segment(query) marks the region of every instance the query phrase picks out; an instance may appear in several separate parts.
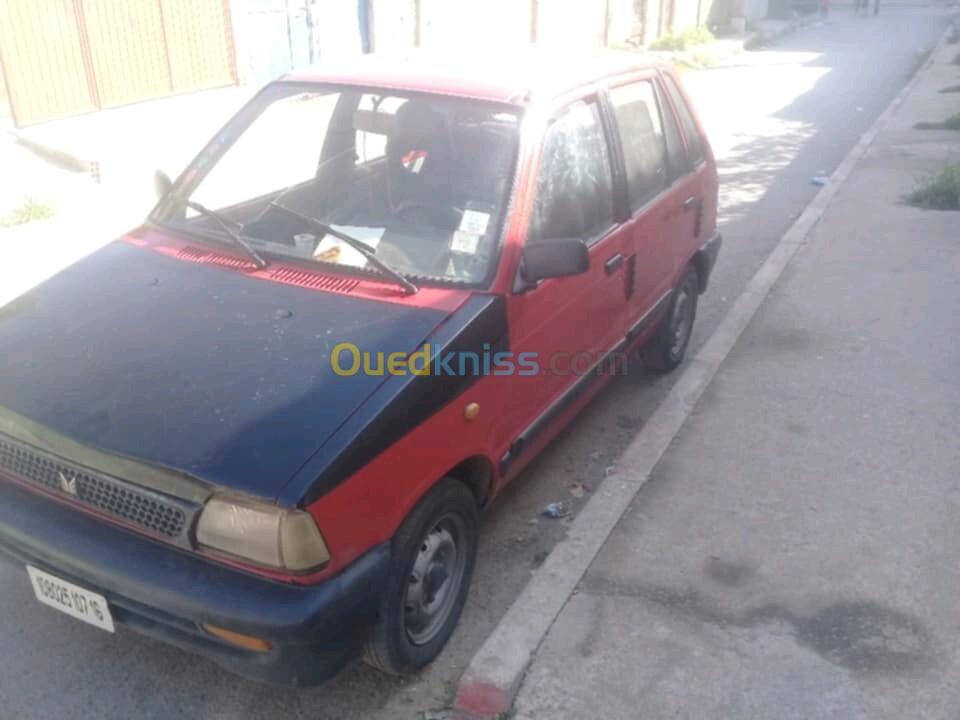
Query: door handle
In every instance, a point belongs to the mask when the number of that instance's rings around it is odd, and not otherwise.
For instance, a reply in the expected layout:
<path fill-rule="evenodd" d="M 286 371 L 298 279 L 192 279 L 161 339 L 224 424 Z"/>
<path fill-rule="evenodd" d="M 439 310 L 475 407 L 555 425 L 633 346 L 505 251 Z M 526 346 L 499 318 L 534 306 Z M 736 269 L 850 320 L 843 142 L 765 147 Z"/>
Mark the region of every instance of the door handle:
<path fill-rule="evenodd" d="M 695 207 L 697 203 L 697 198 L 694 196 L 690 196 L 684 201 L 683 206 L 683 211 L 688 211 Z"/>
<path fill-rule="evenodd" d="M 612 275 L 624 264 L 624 259 L 623 254 L 617 253 L 605 262 L 604 269 L 607 276 Z"/>

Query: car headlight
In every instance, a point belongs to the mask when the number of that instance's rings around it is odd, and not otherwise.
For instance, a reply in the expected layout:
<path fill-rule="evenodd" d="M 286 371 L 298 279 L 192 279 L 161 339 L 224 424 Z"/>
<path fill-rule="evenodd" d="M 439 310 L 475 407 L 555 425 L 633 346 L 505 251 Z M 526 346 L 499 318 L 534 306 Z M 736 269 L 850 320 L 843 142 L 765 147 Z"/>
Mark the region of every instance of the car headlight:
<path fill-rule="evenodd" d="M 226 553 L 268 567 L 297 572 L 316 569 L 328 562 L 330 558 L 326 544 L 312 516 L 305 511 L 281 509 L 268 504 L 222 496 L 214 496 L 206 504 L 201 514 L 196 531 L 197 541 L 201 546 Z"/>

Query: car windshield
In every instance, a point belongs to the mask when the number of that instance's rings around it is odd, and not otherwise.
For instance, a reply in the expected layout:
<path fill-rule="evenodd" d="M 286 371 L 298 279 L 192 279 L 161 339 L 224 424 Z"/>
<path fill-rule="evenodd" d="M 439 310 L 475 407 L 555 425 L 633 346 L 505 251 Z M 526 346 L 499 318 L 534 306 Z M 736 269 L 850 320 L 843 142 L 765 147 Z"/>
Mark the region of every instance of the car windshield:
<path fill-rule="evenodd" d="M 193 234 L 215 238 L 224 234 L 223 226 L 189 204 L 217 211 L 257 252 L 374 272 L 374 264 L 353 246 L 277 206 L 286 207 L 368 245 L 382 264 L 412 278 L 478 284 L 489 277 L 516 162 L 520 120 L 515 108 L 447 96 L 402 94 L 390 91 L 317 87 L 279 83 L 266 89 L 244 108 L 196 159 L 154 214 L 153 220 Z"/>

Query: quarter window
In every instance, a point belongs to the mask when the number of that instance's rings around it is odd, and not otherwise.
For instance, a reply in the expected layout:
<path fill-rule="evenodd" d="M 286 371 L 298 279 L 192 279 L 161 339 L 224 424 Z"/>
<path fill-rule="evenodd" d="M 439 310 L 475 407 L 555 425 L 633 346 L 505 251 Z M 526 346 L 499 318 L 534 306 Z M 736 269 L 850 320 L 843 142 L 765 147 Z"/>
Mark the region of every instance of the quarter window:
<path fill-rule="evenodd" d="M 665 74 L 664 80 L 667 91 L 679 117 L 687 143 L 688 157 L 694 168 L 705 160 L 703 142 L 691 112 L 672 77 Z"/>
<path fill-rule="evenodd" d="M 652 83 L 646 81 L 613 88 L 609 93 L 614 110 L 623 150 L 631 207 L 634 211 L 665 188 L 667 183 L 667 158 L 663 129 Z"/>
<path fill-rule="evenodd" d="M 667 149 L 669 174 L 668 179 L 668 184 L 687 173 L 691 168 L 673 110 L 664 96 L 662 88 L 657 92 L 664 128 L 664 135 Z"/>
<path fill-rule="evenodd" d="M 530 235 L 531 239 L 579 238 L 588 239 L 599 235 L 613 225 L 612 181 L 610 159 L 597 100 L 577 102 L 564 110 L 550 125 L 545 133 L 537 192 Z"/>

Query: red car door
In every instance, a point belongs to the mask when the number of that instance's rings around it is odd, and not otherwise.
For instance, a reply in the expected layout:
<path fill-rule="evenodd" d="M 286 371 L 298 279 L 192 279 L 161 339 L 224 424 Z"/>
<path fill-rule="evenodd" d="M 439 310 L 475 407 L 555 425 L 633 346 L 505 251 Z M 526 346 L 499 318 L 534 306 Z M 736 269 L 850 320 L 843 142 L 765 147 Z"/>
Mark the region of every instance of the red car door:
<path fill-rule="evenodd" d="M 634 334 L 641 332 L 655 320 L 655 309 L 664 306 L 674 279 L 673 235 L 677 232 L 676 217 L 681 210 L 677 205 L 673 190 L 664 131 L 652 74 L 622 82 L 610 88 L 607 93 L 622 159 L 630 217 L 626 224 L 629 271 L 633 278 L 628 313 Z"/>
<path fill-rule="evenodd" d="M 556 114 L 544 133 L 536 192 L 526 241 L 578 237 L 589 246 L 590 270 L 580 275 L 545 280 L 533 287 L 520 286 L 509 298 L 508 307 L 512 352 L 521 359 L 536 358 L 537 373 L 530 372 L 526 362 L 511 382 L 511 407 L 507 425 L 520 431 L 510 449 L 511 460 L 532 455 L 537 441 L 572 402 L 592 387 L 596 365 L 623 339 L 626 329 L 627 278 L 626 235 L 615 219 L 614 184 L 609 137 L 604 124 L 604 112 L 597 97 L 586 97 L 568 105 Z"/>

